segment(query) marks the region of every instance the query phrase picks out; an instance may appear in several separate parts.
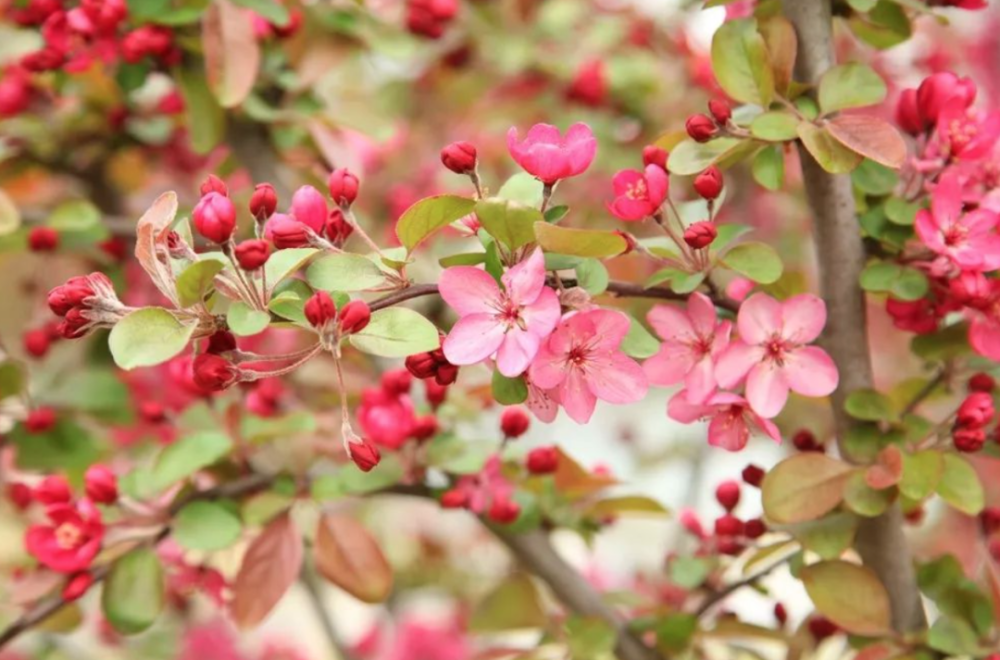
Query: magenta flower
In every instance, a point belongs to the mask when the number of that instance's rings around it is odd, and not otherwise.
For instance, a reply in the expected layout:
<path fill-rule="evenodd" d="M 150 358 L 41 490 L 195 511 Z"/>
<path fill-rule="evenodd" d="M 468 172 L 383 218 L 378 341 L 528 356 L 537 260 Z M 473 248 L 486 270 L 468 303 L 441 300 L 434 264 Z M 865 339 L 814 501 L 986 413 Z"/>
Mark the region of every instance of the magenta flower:
<path fill-rule="evenodd" d="M 617 404 L 631 403 L 640 400 L 648 390 L 647 378 L 640 365 L 625 355 L 619 348 L 629 328 L 630 319 L 622 313 L 603 309 L 592 309 L 567 316 L 540 349 L 530 369 L 530 378 L 534 385 L 543 389 L 556 389 L 559 401 L 573 420 L 581 424 L 589 421 L 598 399 Z"/>
<path fill-rule="evenodd" d="M 797 295 L 782 303 L 765 294 L 756 293 L 741 305 L 737 320 L 740 339 L 732 343 L 720 356 L 714 369 L 719 387 L 732 388 L 746 379 L 746 398 L 755 412 L 766 419 L 778 414 L 786 403 L 789 390 L 808 396 L 818 397 L 828 395 L 836 389 L 839 379 L 837 368 L 827 353 L 820 348 L 806 345 L 817 338 L 826 323 L 826 308 L 822 299 L 810 294 Z"/>
<path fill-rule="evenodd" d="M 524 372 L 535 357 L 543 340 L 552 332 L 559 320 L 560 306 L 556 292 L 545 285 L 544 256 L 538 248 L 529 258 L 509 269 L 501 279 L 506 290 L 501 290 L 494 279 L 484 271 L 474 267 L 460 266 L 449 268 L 443 273 L 439 285 L 441 296 L 461 317 L 444 341 L 443 350 L 448 361 L 456 366 L 475 364 L 496 354 L 497 368 L 506 377 L 515 377 Z"/>
<path fill-rule="evenodd" d="M 915 231 L 923 243 L 934 252 L 947 257 L 961 269 L 987 271 L 1000 268 L 1000 238 L 995 231 L 999 216 L 982 208 L 963 213 L 962 187 L 957 174 L 948 171 L 942 177 L 932 193 L 931 211 L 920 209 L 915 218 Z"/>
<path fill-rule="evenodd" d="M 690 402 L 696 404 L 704 403 L 716 390 L 714 361 L 729 344 L 731 325 L 729 321 L 718 322 L 715 307 L 709 298 L 703 294 L 695 292 L 688 299 L 686 312 L 676 306 L 658 305 L 651 310 L 647 317 L 653 328 L 663 341 L 659 352 L 644 362 L 643 367 L 650 384 L 666 386 L 684 382 Z"/>
<path fill-rule="evenodd" d="M 668 416 L 677 421 L 685 423 L 709 419 L 708 440 L 710 445 L 733 451 L 738 451 L 744 448 L 751 434 L 764 434 L 776 441 L 781 442 L 780 432 L 771 421 L 754 412 L 743 397 L 729 392 L 716 392 L 703 404 L 690 403 L 688 393 L 683 389 L 673 397 L 668 404 Z"/>
<path fill-rule="evenodd" d="M 1000 113 L 996 112 L 982 113 L 968 107 L 968 103 L 962 97 L 952 97 L 943 107 L 937 120 L 937 131 L 941 140 L 947 144 L 951 154 L 961 160 L 977 160 L 987 155 L 993 148 L 1000 135 Z"/>
<path fill-rule="evenodd" d="M 614 177 L 612 183 L 616 198 L 606 206 L 618 218 L 625 221 L 634 221 L 641 220 L 656 213 L 667 198 L 669 181 L 666 171 L 655 163 L 646 166 L 644 172 L 629 169 L 619 171 Z"/>
<path fill-rule="evenodd" d="M 547 124 L 537 124 L 531 128 L 523 141 L 518 141 L 518 129 L 512 126 L 508 133 L 508 147 L 512 157 L 525 171 L 535 176 L 549 186 L 560 180 L 581 174 L 588 168 L 595 156 L 597 144 L 590 127 L 582 123 L 576 123 L 568 129 L 564 139 L 557 127 Z"/>

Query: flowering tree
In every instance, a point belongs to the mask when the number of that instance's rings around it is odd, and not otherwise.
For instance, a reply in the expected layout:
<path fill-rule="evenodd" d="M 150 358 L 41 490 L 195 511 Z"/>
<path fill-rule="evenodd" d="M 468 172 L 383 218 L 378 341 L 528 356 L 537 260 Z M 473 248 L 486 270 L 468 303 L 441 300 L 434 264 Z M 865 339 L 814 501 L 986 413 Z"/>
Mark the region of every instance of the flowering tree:
<path fill-rule="evenodd" d="M 703 51 L 686 28 L 701 6 L 661 23 L 634 10 L 569 2 L 507 3 L 407 0 L 403 6 L 268 0 L 8 0 L 2 7 L 0 240 L 5 317 L 0 323 L 0 469 L 14 549 L 5 549 L 1 648 L 46 655 L 62 636 L 96 623 L 101 642 L 134 657 L 298 657 L 290 638 L 252 652 L 239 646 L 232 630 L 260 627 L 293 587 L 307 592 L 338 658 L 409 660 L 493 657 L 649 660 L 784 652 L 789 657 L 857 654 L 868 660 L 950 657 L 1000 658 L 1000 522 L 994 392 L 1000 349 L 1000 89 L 992 78 L 997 22 L 982 0 L 709 0 L 722 22 Z M 668 516 L 662 503 L 573 458 L 575 441 L 538 432 L 561 416 L 578 425 L 661 400 L 660 425 L 726 453 L 788 440 L 785 458 L 713 485 L 719 511 L 708 526 L 692 508 L 675 513 L 685 533 L 655 572 L 637 569 L 615 587 L 569 560 L 551 542 L 558 529 L 593 542 L 626 516 Z M 326 606 L 325 583 L 384 614 L 366 635 L 344 635 Z M 399 606 L 400 599 L 430 589 L 445 594 L 447 615 L 434 621 Z M 415 544 L 404 529 L 416 519 L 456 525 L 453 557 L 429 533 Z M 947 49 L 956 31 L 934 19 L 971 17 L 987 26 L 969 48 Z M 792 613 L 767 579 L 781 572 L 803 587 L 810 606 Z M 490 577 L 468 562 L 486 546 L 507 548 L 510 561 Z M 740 596 L 755 589 L 767 598 L 767 616 L 740 606 Z M 914 34 L 934 51 L 920 61 L 902 47 Z M 526 433 L 547 440 L 526 449 Z"/>

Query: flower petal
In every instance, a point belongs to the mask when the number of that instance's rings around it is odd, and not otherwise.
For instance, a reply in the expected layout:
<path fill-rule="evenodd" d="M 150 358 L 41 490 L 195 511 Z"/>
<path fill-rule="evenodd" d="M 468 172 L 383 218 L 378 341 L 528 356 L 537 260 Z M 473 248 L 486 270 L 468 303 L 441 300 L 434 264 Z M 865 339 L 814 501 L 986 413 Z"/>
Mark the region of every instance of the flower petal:
<path fill-rule="evenodd" d="M 596 405 L 596 398 L 587 385 L 580 369 L 571 369 L 559 389 L 559 398 L 562 405 L 571 419 L 581 424 L 589 422 Z"/>
<path fill-rule="evenodd" d="M 711 300 L 706 296 L 699 292 L 693 292 L 690 296 L 687 303 L 687 315 L 690 319 L 690 323 L 696 333 L 701 337 L 705 338 L 709 337 L 714 333 L 717 319 L 717 315 L 715 307 Z"/>
<path fill-rule="evenodd" d="M 688 398 L 693 402 L 705 402 L 715 391 L 717 386 L 714 374 L 714 364 L 712 360 L 709 356 L 704 356 L 695 363 L 685 378 L 685 383 L 688 394 Z"/>
<path fill-rule="evenodd" d="M 491 314 L 496 311 L 493 305 L 497 303 L 500 297 L 500 289 L 493 277 L 481 269 L 469 266 L 457 266 L 446 269 L 441 275 L 439 283 L 440 296 L 461 316 L 473 314 Z"/>
<path fill-rule="evenodd" d="M 578 315 L 584 315 L 593 325 L 593 335 L 587 342 L 595 351 L 614 351 L 618 349 L 628 332 L 630 324 L 629 318 L 621 312 L 604 309 L 595 309 L 579 313 Z"/>
<path fill-rule="evenodd" d="M 782 371 L 777 365 L 769 361 L 757 365 L 750 370 L 747 376 L 746 391 L 746 397 L 752 409 L 763 418 L 770 418 L 776 416 L 782 409 L 787 401 L 789 388 Z"/>
<path fill-rule="evenodd" d="M 720 447 L 730 451 L 739 451 L 745 447 L 749 438 L 749 430 L 742 416 L 725 410 L 715 415 L 709 423 L 708 432 L 708 441 L 711 446 Z"/>
<path fill-rule="evenodd" d="M 695 366 L 698 356 L 685 344 L 677 342 L 664 342 L 658 352 L 643 363 L 643 369 L 646 374 L 648 382 L 653 385 L 668 386 L 680 383 Z"/>
<path fill-rule="evenodd" d="M 836 365 L 827 353 L 818 347 L 808 346 L 790 352 L 786 354 L 783 367 L 784 377 L 789 387 L 794 391 L 805 396 L 820 397 L 829 395 L 836 389 L 839 381 L 839 375 Z"/>
<path fill-rule="evenodd" d="M 765 353 L 764 349 L 755 345 L 750 345 L 737 340 L 728 346 L 719 357 L 715 367 L 715 377 L 720 387 L 727 388 L 734 388 L 745 378 L 749 370 L 763 360 Z"/>
<path fill-rule="evenodd" d="M 587 361 L 586 382 L 591 392 L 598 398 L 609 403 L 620 404 L 632 403 L 642 399 L 648 391 L 648 384 L 646 376 L 639 364 L 619 351 L 601 355 Z"/>
<path fill-rule="evenodd" d="M 525 372 L 539 351 L 540 340 L 537 335 L 514 327 L 506 333 L 497 352 L 497 367 L 501 374 L 509 378 L 515 377 Z"/>
<path fill-rule="evenodd" d="M 782 305 L 782 336 L 795 343 L 803 344 L 811 342 L 817 338 L 826 324 L 826 306 L 823 300 L 813 294 L 800 294 L 787 299 Z"/>
<path fill-rule="evenodd" d="M 539 247 L 528 258 L 513 266 L 502 275 L 501 280 L 507 290 L 507 294 L 516 306 L 527 305 L 536 301 L 545 283 L 544 255 Z"/>
<path fill-rule="evenodd" d="M 780 332 L 782 320 L 782 305 L 777 300 L 763 293 L 755 293 L 742 303 L 738 312 L 737 325 L 741 339 L 745 342 L 751 344 L 763 343 L 776 333 Z"/>
<path fill-rule="evenodd" d="M 704 418 L 713 413 L 717 409 L 715 406 L 695 403 L 691 402 L 688 398 L 686 390 L 681 390 L 670 399 L 668 403 L 667 410 L 668 417 L 674 420 L 682 423 L 689 424 Z"/>
<path fill-rule="evenodd" d="M 468 365 L 475 364 L 489 357 L 497 351 L 504 339 L 505 331 L 504 325 L 498 323 L 492 315 L 484 314 L 471 314 L 460 319 L 452 328 L 445 340 L 442 347 L 445 355 L 449 362 L 456 365 Z"/>
<path fill-rule="evenodd" d="M 681 337 L 689 339 L 695 339 L 695 331 L 688 314 L 678 307 L 673 305 L 657 304 L 647 313 L 647 319 L 659 337 L 664 340 L 675 340 Z"/>

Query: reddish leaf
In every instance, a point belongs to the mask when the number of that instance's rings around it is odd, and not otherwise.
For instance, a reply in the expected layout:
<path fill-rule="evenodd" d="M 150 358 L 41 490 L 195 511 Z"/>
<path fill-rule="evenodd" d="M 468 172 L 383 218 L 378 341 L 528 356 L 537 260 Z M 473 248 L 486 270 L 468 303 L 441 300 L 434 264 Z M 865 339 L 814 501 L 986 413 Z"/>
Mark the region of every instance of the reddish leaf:
<path fill-rule="evenodd" d="M 235 623 L 242 628 L 249 628 L 261 623 L 299 576 L 303 555 L 302 538 L 287 513 L 272 521 L 252 543 L 245 554 L 242 564 L 233 584 L 233 596 L 230 606 L 230 613 Z"/>
<path fill-rule="evenodd" d="M 994 605 L 994 617 L 998 625 L 1000 625 L 1000 567 L 995 560 L 987 554 L 985 564 L 986 575 L 991 597 Z"/>
<path fill-rule="evenodd" d="M 866 483 L 872 488 L 878 490 L 886 489 L 898 484 L 903 474 L 903 457 L 897 445 L 889 445 L 878 454 L 876 463 L 869 467 L 865 475 Z"/>
<path fill-rule="evenodd" d="M 372 534 L 354 518 L 341 514 L 328 513 L 322 516 L 318 524 L 313 552 L 316 568 L 323 577 L 358 599 L 368 603 L 383 602 L 390 594 L 393 582 L 392 569 Z"/>
<path fill-rule="evenodd" d="M 162 194 L 144 214 L 137 223 L 135 257 L 164 296 L 179 306 L 174 276 L 168 264 L 167 236 L 176 215 L 178 207 L 177 196 L 173 191 Z"/>
<path fill-rule="evenodd" d="M 851 150 L 876 162 L 892 168 L 900 168 L 905 160 L 907 152 L 905 142 L 897 130 L 889 123 L 878 117 L 867 115 L 841 114 L 825 123 L 827 130 L 836 140 Z"/>
<path fill-rule="evenodd" d="M 616 479 L 608 475 L 595 473 L 584 468 L 561 449 L 557 447 L 559 457 L 557 469 L 553 476 L 556 490 L 571 499 L 575 499 L 595 493 L 618 483 Z"/>
<path fill-rule="evenodd" d="M 226 0 L 215 0 L 203 15 L 202 43 L 208 83 L 221 106 L 229 108 L 237 106 L 245 100 L 252 90 L 255 83 L 261 59 L 261 52 L 255 36 L 251 20 L 247 12 Z"/>
<path fill-rule="evenodd" d="M 797 51 L 797 36 L 791 23 L 785 18 L 781 16 L 775 16 L 759 22 L 758 30 L 763 37 L 768 50 L 774 77 L 776 91 L 782 94 L 786 92 L 792 80 L 793 69 Z"/>

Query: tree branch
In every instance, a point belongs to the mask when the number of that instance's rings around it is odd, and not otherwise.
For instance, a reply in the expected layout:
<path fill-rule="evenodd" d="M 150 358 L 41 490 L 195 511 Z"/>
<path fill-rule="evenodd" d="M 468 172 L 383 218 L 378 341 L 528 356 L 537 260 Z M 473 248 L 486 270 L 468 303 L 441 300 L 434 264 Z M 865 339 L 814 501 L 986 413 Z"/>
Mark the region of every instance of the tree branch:
<path fill-rule="evenodd" d="M 831 396 L 836 431 L 842 455 L 849 461 L 858 462 L 845 448 L 844 440 L 854 421 L 844 410 L 845 399 L 851 391 L 873 387 L 873 380 L 866 321 L 865 296 L 858 283 L 865 261 L 865 253 L 856 216 L 850 176 L 827 174 L 800 143 L 799 150 L 807 198 L 815 219 L 816 242 L 822 292 L 827 305 L 828 322 L 821 341 L 839 368 L 840 386 Z M 897 502 L 877 518 L 862 518 L 855 545 L 864 563 L 876 573 L 890 594 L 893 629 L 904 632 L 925 628 L 926 622 L 905 533 L 901 510 Z M 782 0 L 783 11 L 795 28 L 798 38 L 796 75 L 803 82 L 814 85 L 834 63 L 830 0 Z"/>

